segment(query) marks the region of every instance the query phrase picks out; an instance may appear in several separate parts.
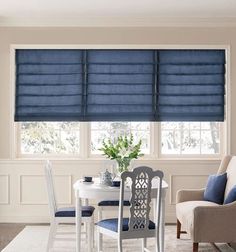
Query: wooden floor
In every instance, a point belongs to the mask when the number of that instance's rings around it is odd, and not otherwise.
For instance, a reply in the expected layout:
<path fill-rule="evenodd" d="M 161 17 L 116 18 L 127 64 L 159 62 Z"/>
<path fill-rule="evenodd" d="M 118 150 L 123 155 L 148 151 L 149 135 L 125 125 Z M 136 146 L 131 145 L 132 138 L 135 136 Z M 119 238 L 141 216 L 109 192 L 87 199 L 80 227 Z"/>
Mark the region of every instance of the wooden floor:
<path fill-rule="evenodd" d="M 0 251 L 10 243 L 18 233 L 22 231 L 26 225 L 24 224 L 6 224 L 0 223 Z"/>
<path fill-rule="evenodd" d="M 26 227 L 24 226 L 31 225 L 47 225 L 45 224 L 32 224 L 26 223 L 28 224 L 20 223 L 0 223 L 0 251 L 8 245 L 17 235 L 19 233 Z"/>

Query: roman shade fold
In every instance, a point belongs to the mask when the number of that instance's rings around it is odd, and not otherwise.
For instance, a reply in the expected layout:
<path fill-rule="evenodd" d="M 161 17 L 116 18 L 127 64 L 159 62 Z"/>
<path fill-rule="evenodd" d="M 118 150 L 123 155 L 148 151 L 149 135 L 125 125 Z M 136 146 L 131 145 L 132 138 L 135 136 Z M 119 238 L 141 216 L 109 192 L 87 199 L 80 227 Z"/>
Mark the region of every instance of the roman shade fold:
<path fill-rule="evenodd" d="M 224 108 L 225 60 L 225 54 L 224 50 L 159 50 L 159 70 L 157 103 L 159 121 L 224 121 Z"/>
<path fill-rule="evenodd" d="M 104 121 L 116 120 L 131 121 L 154 121 L 153 106 L 153 80 L 155 71 L 154 58 L 154 51 L 144 50 L 90 50 L 87 54 L 87 105 L 86 118 L 87 120 Z"/>
<path fill-rule="evenodd" d="M 16 54 L 16 88 L 15 121 L 224 121 L 225 50 L 118 50 L 114 49 L 110 50 L 46 49 L 17 49 Z"/>
<path fill-rule="evenodd" d="M 82 120 L 83 118 L 83 64 L 83 50 L 21 50 L 16 51 L 16 88 L 15 121 L 59 121 Z"/>

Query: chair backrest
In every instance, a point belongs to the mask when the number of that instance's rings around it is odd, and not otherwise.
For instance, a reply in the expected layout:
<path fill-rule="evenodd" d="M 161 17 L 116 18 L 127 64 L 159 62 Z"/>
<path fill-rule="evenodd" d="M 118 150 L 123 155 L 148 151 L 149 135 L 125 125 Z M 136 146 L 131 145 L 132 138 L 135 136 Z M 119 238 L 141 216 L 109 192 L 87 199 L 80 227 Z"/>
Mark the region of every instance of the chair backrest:
<path fill-rule="evenodd" d="M 50 161 L 48 160 L 47 159 L 45 166 L 45 171 L 46 183 L 48 196 L 49 206 L 50 214 L 50 218 L 53 219 L 55 218 L 55 213 L 57 210 L 56 198 L 54 188 L 53 178 L 52 169 L 52 165 Z"/>
<path fill-rule="evenodd" d="M 227 156 L 223 159 L 222 163 L 224 160 L 225 162 L 228 161 L 227 166 L 225 164 L 225 168 L 224 172 L 227 172 L 227 181 L 225 191 L 225 199 L 226 199 L 228 195 L 231 190 L 236 184 L 236 156 Z"/>
<path fill-rule="evenodd" d="M 150 212 L 151 208 L 150 205 L 152 197 L 155 197 L 157 202 L 155 212 L 157 212 L 155 222 L 157 231 L 159 229 L 160 217 L 161 196 L 163 172 L 158 170 L 159 171 L 153 171 L 152 168 L 143 166 L 132 169 L 134 170 L 130 172 L 123 172 L 121 175 L 120 201 L 119 211 L 119 215 L 118 232 L 122 232 L 123 220 L 123 209 L 124 193 L 125 187 L 127 182 L 126 181 L 130 179 L 132 183 L 129 183 L 131 187 L 131 192 L 129 216 L 129 221 L 128 225 L 129 229 L 125 232 L 143 232 L 145 238 L 145 231 L 150 232 L 149 228 Z M 156 195 L 152 195 L 152 181 L 155 177 L 159 179 L 159 181 Z"/>
<path fill-rule="evenodd" d="M 226 155 L 221 161 L 220 165 L 218 169 L 217 174 L 221 174 L 225 173 L 232 158 L 232 156 L 230 155 Z"/>

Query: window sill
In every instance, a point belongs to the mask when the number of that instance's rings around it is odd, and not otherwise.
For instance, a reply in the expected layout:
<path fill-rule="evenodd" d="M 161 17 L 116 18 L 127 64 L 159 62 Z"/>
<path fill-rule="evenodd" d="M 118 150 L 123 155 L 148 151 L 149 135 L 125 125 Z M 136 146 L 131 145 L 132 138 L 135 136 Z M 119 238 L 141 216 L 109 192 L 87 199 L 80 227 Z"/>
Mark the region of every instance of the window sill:
<path fill-rule="evenodd" d="M 61 162 L 59 161 L 66 162 L 86 162 L 84 163 L 91 162 L 102 162 L 106 160 L 108 160 L 107 159 L 100 157 L 90 157 L 86 158 L 78 157 L 57 157 L 53 156 L 55 157 L 16 157 L 8 161 L 18 161 L 20 162 L 23 161 L 36 162 L 40 162 L 48 160 L 56 161 Z M 178 157 L 172 158 L 166 157 L 156 158 L 158 157 L 149 156 L 151 157 L 142 158 L 132 161 L 135 163 L 156 162 L 184 162 L 207 162 L 205 161 L 214 162 L 218 162 L 222 160 L 222 157 L 201 157 L 203 158 L 197 157 L 182 158 Z"/>

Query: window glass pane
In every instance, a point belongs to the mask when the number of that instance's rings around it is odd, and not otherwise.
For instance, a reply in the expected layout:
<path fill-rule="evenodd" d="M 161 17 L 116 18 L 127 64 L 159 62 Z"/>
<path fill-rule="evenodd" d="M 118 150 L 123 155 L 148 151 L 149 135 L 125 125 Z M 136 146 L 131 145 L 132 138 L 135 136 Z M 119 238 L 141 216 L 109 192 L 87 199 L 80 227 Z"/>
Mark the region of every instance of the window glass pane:
<path fill-rule="evenodd" d="M 79 132 L 80 128 L 79 123 L 75 122 L 24 122 L 20 124 L 20 148 L 21 154 L 79 154 L 79 143 L 80 139 Z"/>
<path fill-rule="evenodd" d="M 183 138 L 182 136 L 181 154 L 200 154 L 200 130 L 194 130 L 188 129 L 190 130 L 184 130 L 182 134 Z"/>
<path fill-rule="evenodd" d="M 220 152 L 220 146 L 219 131 L 213 131 L 207 130 L 209 131 L 203 131 L 202 134 L 202 147 L 201 149 L 203 154 L 215 154 Z"/>
<path fill-rule="evenodd" d="M 137 143 L 140 139 L 142 140 L 142 144 L 141 149 L 142 153 L 149 154 L 150 152 L 150 123 L 148 122 L 92 122 L 91 125 L 91 153 L 94 154 L 100 154 L 99 148 L 103 147 L 102 146 L 102 141 L 105 139 L 109 138 L 116 139 L 118 136 L 123 135 L 129 135 L 132 133 L 134 137 L 134 142 Z"/>
<path fill-rule="evenodd" d="M 161 125 L 161 153 L 164 154 L 190 155 L 213 154 L 220 154 L 220 122 L 162 122 Z"/>
<path fill-rule="evenodd" d="M 176 130 L 171 130 L 167 129 L 169 130 L 162 130 L 162 153 L 169 154 L 180 154 L 180 132 Z"/>

